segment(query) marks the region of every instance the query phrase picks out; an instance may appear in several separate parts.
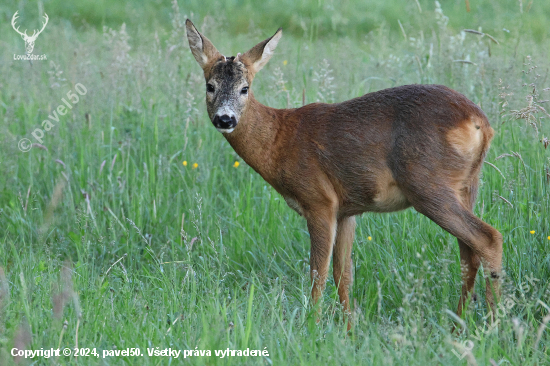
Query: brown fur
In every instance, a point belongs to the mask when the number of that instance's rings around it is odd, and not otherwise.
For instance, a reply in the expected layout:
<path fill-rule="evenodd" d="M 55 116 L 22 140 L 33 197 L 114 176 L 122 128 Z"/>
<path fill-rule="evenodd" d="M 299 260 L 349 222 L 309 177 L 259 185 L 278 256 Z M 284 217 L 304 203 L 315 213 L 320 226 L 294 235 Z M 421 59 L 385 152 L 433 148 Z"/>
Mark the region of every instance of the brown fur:
<path fill-rule="evenodd" d="M 490 286 L 498 296 L 498 277 L 501 271 L 502 237 L 499 232 L 473 215 L 472 210 L 477 192 L 479 172 L 494 132 L 482 110 L 463 95 L 442 85 L 408 85 L 382 90 L 336 104 L 313 103 L 297 109 L 276 109 L 261 105 L 250 91 L 248 101 L 233 132 L 224 135 L 236 152 L 288 201 L 289 205 L 305 217 L 311 240 L 311 254 L 310 261 L 313 303 L 318 301 L 326 282 L 331 254 L 334 259 L 334 277 L 344 309 L 349 312 L 348 288 L 351 283 L 351 250 L 354 237 L 355 216 L 367 211 L 384 212 L 399 210 L 411 206 L 457 237 L 459 243 L 464 283 L 458 308 L 459 315 L 472 290 L 475 276 L 482 260 L 486 269 L 497 277 L 487 282 L 487 299 L 493 310 L 495 302 Z M 245 67 L 253 63 L 268 39 L 247 53 Z M 252 77 L 257 70 L 252 70 L 247 77 Z M 205 75 L 211 71 L 206 67 Z"/>

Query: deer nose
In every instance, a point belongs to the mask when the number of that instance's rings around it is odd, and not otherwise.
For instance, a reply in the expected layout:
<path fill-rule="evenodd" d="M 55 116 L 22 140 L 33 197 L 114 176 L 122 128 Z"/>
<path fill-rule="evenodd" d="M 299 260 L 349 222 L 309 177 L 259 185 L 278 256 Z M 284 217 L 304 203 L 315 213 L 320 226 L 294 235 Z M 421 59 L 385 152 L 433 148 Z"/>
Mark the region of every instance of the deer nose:
<path fill-rule="evenodd" d="M 219 119 L 222 124 L 228 124 L 234 120 L 234 117 L 230 117 L 227 115 L 222 115 Z"/>
<path fill-rule="evenodd" d="M 236 116 L 230 116 L 226 114 L 220 116 L 218 115 L 215 116 L 213 122 L 214 126 L 219 129 L 232 129 L 236 127 L 237 121 L 235 117 Z"/>

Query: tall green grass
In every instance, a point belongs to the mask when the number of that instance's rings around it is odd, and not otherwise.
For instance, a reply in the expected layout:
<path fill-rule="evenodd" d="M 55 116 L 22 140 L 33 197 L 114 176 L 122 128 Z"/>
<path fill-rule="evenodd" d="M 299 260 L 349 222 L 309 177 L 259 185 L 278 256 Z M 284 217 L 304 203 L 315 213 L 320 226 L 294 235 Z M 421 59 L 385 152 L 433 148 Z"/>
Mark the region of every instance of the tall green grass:
<path fill-rule="evenodd" d="M 392 0 L 383 2 L 372 0 L 359 1 L 351 0 L 342 1 L 330 0 L 304 0 L 300 1 L 216 0 L 206 2 L 195 0 L 187 0 L 180 3 L 182 14 L 195 19 L 206 19 L 231 34 L 245 34 L 255 29 L 272 32 L 281 27 L 287 32 L 299 37 L 310 38 L 345 37 L 360 38 L 366 33 L 374 31 L 384 24 L 396 34 L 400 33 L 399 20 L 403 25 L 421 25 L 420 30 L 434 23 L 431 15 L 435 8 L 435 2 L 430 0 L 416 0 L 404 1 Z M 152 29 L 169 31 L 171 23 L 171 2 L 158 0 L 82 1 L 40 0 L 35 3 L 7 0 L 0 9 L 0 15 L 8 28 L 12 13 L 17 9 L 30 29 L 39 25 L 39 12 L 43 10 L 52 16 L 51 20 L 81 30 L 93 29 L 101 31 L 103 26 L 116 27 L 125 22 L 136 34 L 145 35 Z M 508 31 L 525 33 L 539 42 L 548 41 L 547 20 L 550 15 L 550 3 L 542 1 L 492 0 L 441 0 L 441 4 L 450 17 L 449 26 L 457 31 L 466 28 L 477 29 L 481 27 L 488 33 L 511 37 Z"/>
<path fill-rule="evenodd" d="M 419 364 L 540 365 L 550 362 L 544 323 L 549 310 L 550 236 L 549 152 L 540 141 L 550 135 L 549 119 L 540 108 L 530 110 L 528 96 L 548 111 L 548 43 L 532 29 L 520 24 L 524 18 L 549 20 L 543 10 L 521 16 L 516 3 L 470 2 L 478 23 L 465 21 L 461 10 L 465 2 L 441 3 L 442 12 L 436 13 L 433 4 L 420 1 L 422 14 L 413 0 L 404 7 L 348 3 L 333 7 L 349 17 L 348 27 L 329 32 L 331 3 L 319 2 L 280 5 L 222 2 L 203 8 L 192 2 L 181 3 L 178 16 L 167 3 L 144 2 L 142 10 L 131 10 L 123 3 L 71 3 L 65 9 L 54 0 L 43 5 L 60 11 L 63 21 L 49 13 L 51 23 L 36 42 L 35 54 L 47 54 L 48 62 L 12 61 L 13 53 L 24 53 L 23 42 L 7 24 L 3 24 L 0 72 L 0 159 L 3 174 L 0 178 L 0 319 L 0 364 L 12 364 L 11 348 L 88 347 L 98 351 L 139 347 L 144 357 L 64 357 L 32 360 L 38 364 L 290 364 Z M 204 104 L 204 80 L 186 44 L 182 21 L 195 10 L 193 20 L 225 55 L 240 53 L 271 34 L 282 22 L 287 28 L 276 55 L 257 77 L 252 90 L 260 101 L 274 107 L 301 106 L 304 91 L 306 102 L 322 101 L 337 102 L 383 88 L 412 83 L 440 83 L 460 91 L 484 109 L 497 133 L 484 166 L 476 213 L 504 235 L 505 299 L 515 301 L 493 331 L 485 329 L 484 279 L 478 275 L 478 301 L 472 301 L 458 333 L 450 333 L 460 288 L 459 254 L 455 238 L 412 209 L 392 214 L 363 214 L 359 219 L 353 255 L 355 281 L 351 290 L 354 312 L 354 330 L 346 336 L 334 284 L 329 280 L 318 325 L 309 302 L 309 238 L 304 221 L 285 205 L 284 200 L 244 163 L 209 123 Z M 23 136 L 36 143 L 31 134 L 57 107 L 78 82 L 89 90 L 29 153 L 20 152 L 17 143 Z M 267 349 L 270 357 L 246 358 L 194 357 L 190 360 L 149 357 L 146 348 L 190 350 Z M 499 44 L 479 35 L 459 32 L 463 28 L 488 28 L 509 17 L 509 32 L 493 33 Z M 307 12 L 319 23 L 300 31 L 293 15 Z M 359 10 L 385 22 L 362 23 Z M 1 12 L 9 21 L 12 9 L 3 6 Z M 487 23 L 479 8 L 494 15 Z M 547 6 L 537 1 L 530 12 Z M 223 14 L 224 23 L 215 22 L 215 14 Z M 403 33 L 396 25 L 394 19 L 401 19 Z M 77 24 L 84 18 L 92 27 Z"/>

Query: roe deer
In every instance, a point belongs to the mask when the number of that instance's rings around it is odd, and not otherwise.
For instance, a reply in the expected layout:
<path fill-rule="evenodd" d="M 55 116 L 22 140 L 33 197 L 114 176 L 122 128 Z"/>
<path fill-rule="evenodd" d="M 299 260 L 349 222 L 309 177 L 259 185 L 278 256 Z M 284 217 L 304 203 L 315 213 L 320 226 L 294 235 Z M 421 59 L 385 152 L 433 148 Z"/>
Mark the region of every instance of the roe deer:
<path fill-rule="evenodd" d="M 458 239 L 460 251 L 463 284 L 457 312 L 459 316 L 473 288 L 476 274 L 482 261 L 488 274 L 486 284 L 486 299 L 493 313 L 499 294 L 503 238 L 498 231 L 475 216 L 472 212 L 478 189 L 478 176 L 494 132 L 482 110 L 462 94 L 440 85 L 407 85 L 374 92 L 344 102 L 331 104 L 315 103 L 292 109 L 276 109 L 265 106 L 256 100 L 250 88 L 255 75 L 270 59 L 282 35 L 281 29 L 245 53 L 232 57 L 223 56 L 206 37 L 200 33 L 188 19 L 186 25 L 190 50 L 203 70 L 206 83 L 206 104 L 210 119 L 242 159 L 282 195 L 289 205 L 306 219 L 311 242 L 310 265 L 313 303 L 317 303 L 324 289 L 332 253 L 334 280 L 346 315 L 350 312 L 348 288 L 352 281 L 351 253 L 356 222 L 354 216 L 366 212 L 391 212 L 412 206 Z"/>

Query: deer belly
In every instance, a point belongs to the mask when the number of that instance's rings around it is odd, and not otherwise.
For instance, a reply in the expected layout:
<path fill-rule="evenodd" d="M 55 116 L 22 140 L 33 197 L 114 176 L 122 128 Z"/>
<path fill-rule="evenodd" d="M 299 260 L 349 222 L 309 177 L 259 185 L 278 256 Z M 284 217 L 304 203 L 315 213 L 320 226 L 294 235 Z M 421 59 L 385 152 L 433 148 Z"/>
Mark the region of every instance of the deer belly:
<path fill-rule="evenodd" d="M 377 176 L 375 185 L 376 185 L 375 193 L 369 206 L 369 211 L 382 212 L 389 212 L 401 210 L 411 206 L 409 201 L 399 187 L 389 170 L 381 171 Z"/>
<path fill-rule="evenodd" d="M 408 200 L 399 188 L 395 185 L 387 185 L 389 186 L 382 188 L 374 198 L 372 205 L 371 210 L 377 212 L 391 212 L 401 210 L 412 206 Z"/>

